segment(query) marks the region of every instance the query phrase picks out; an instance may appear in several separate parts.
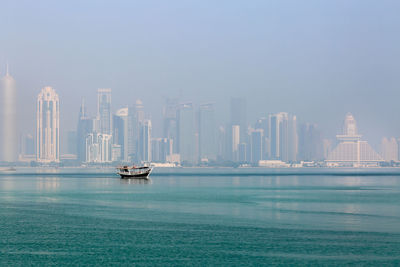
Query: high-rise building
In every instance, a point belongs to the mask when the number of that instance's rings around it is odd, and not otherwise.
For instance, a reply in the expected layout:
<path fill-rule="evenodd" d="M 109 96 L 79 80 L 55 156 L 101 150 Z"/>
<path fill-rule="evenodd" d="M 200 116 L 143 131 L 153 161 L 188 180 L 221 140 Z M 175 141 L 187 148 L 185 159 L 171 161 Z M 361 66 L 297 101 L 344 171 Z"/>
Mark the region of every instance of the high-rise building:
<path fill-rule="evenodd" d="M 231 150 L 227 150 L 231 148 L 231 146 L 227 140 L 228 140 L 226 131 L 225 127 L 221 126 L 219 126 L 217 130 L 217 158 L 220 162 L 229 158 L 227 155 L 231 155 Z"/>
<path fill-rule="evenodd" d="M 241 140 L 240 137 L 240 125 L 232 125 L 231 137 L 232 143 L 231 145 L 232 149 L 232 160 L 234 161 L 238 161 L 239 159 L 239 145 Z"/>
<path fill-rule="evenodd" d="M 77 135 L 76 131 L 68 131 L 67 134 L 67 146 L 66 153 L 69 154 L 76 155 L 77 153 Z"/>
<path fill-rule="evenodd" d="M 399 158 L 398 157 L 399 150 L 397 140 L 393 137 L 389 139 L 385 137 L 382 139 L 381 146 L 381 153 L 383 160 L 388 161 L 386 162 L 394 161 L 398 161 Z"/>
<path fill-rule="evenodd" d="M 86 138 L 86 163 L 107 163 L 112 162 L 112 135 L 97 133 L 89 133 Z"/>
<path fill-rule="evenodd" d="M 3 92 L 2 97 L 3 115 L 2 122 L 3 120 L 2 131 L 2 146 L 1 144 L 2 152 L 2 157 L 3 161 L 10 162 L 15 162 L 17 158 L 17 135 L 16 124 L 17 120 L 16 115 L 16 88 L 14 79 L 10 76 L 8 70 L 8 65 L 7 70 L 5 77 L 1 81 L 1 88 Z"/>
<path fill-rule="evenodd" d="M 82 100 L 78 121 L 77 129 L 76 134 L 76 144 L 77 158 L 79 162 L 85 162 L 87 161 L 86 156 L 86 138 L 88 134 L 93 132 L 94 130 L 94 121 L 93 119 L 88 117 L 87 114 L 85 104 L 83 98 Z"/>
<path fill-rule="evenodd" d="M 37 149 L 36 153 L 38 162 L 47 163 L 60 161 L 60 155 L 59 151 L 60 141 L 59 136 L 60 132 L 59 115 L 59 97 L 53 88 L 49 87 L 44 87 L 38 95 L 37 104 Z"/>
<path fill-rule="evenodd" d="M 142 126 L 145 119 L 144 105 L 143 105 L 142 101 L 138 99 L 135 103 L 135 105 L 128 108 L 128 155 L 129 161 L 136 162 L 140 162 L 141 158 L 139 145 L 140 141 L 140 131 Z"/>
<path fill-rule="evenodd" d="M 324 159 L 323 152 L 324 152 L 323 147 L 322 135 L 321 132 L 316 124 L 308 123 L 302 123 L 299 128 L 299 148 L 298 159 L 305 161 L 316 161 Z"/>
<path fill-rule="evenodd" d="M 323 158 L 326 159 L 327 159 L 332 150 L 332 140 L 330 139 L 323 139 Z"/>
<path fill-rule="evenodd" d="M 259 161 L 262 160 L 263 150 L 263 136 L 264 134 L 263 129 L 256 129 L 251 131 L 250 139 L 251 153 L 251 162 L 254 164 L 258 164 Z"/>
<path fill-rule="evenodd" d="M 177 137 L 178 135 L 177 116 L 179 104 L 179 100 L 176 98 L 167 98 L 166 101 L 163 111 L 163 136 L 172 140 L 173 140 L 173 146 L 174 144 L 173 150 L 174 153 L 178 153 L 178 149 L 179 143 Z"/>
<path fill-rule="evenodd" d="M 121 149 L 121 159 L 124 161 L 129 161 L 129 109 L 127 108 L 121 108 L 123 109 L 119 109 L 113 117 L 113 140 L 114 144 L 117 144 L 121 146 L 120 151 Z"/>
<path fill-rule="evenodd" d="M 267 117 L 263 117 L 259 119 L 258 119 L 256 123 L 254 128 L 257 129 L 262 129 L 264 134 L 262 142 L 262 159 L 268 159 L 269 157 L 269 144 L 268 131 L 269 133 L 268 126 L 268 119 Z"/>
<path fill-rule="evenodd" d="M 269 115 L 269 126 L 268 124 L 270 146 L 269 157 L 272 159 L 278 159 L 287 162 L 296 161 L 297 159 L 298 144 L 297 127 L 297 120 L 295 115 L 292 115 L 285 112 L 274 114 Z"/>
<path fill-rule="evenodd" d="M 202 104 L 199 108 L 199 151 L 200 159 L 216 160 L 217 155 L 216 132 L 215 115 L 214 104 Z"/>
<path fill-rule="evenodd" d="M 178 132 L 177 138 L 179 143 L 178 146 L 178 150 L 180 157 L 181 162 L 184 162 L 192 164 L 196 163 L 197 157 L 195 154 L 195 133 L 194 112 L 192 103 L 186 103 L 180 105 L 178 111 L 177 118 L 178 118 L 177 122 Z"/>
<path fill-rule="evenodd" d="M 361 140 L 361 135 L 358 134 L 357 130 L 356 121 L 351 113 L 347 113 L 343 125 L 342 132 L 343 134 L 336 136 L 339 143 L 331 152 L 327 157 L 326 162 L 328 166 L 362 166 L 366 165 L 371 166 L 375 166 L 383 160 L 379 154 L 377 154 L 367 142 Z"/>
<path fill-rule="evenodd" d="M 98 89 L 98 103 L 97 117 L 98 123 L 96 131 L 100 133 L 105 134 L 111 135 L 112 133 L 112 121 L 111 100 L 111 89 Z"/>
<path fill-rule="evenodd" d="M 166 162 L 167 155 L 168 156 L 173 154 L 173 143 L 172 139 L 164 138 L 152 138 L 151 146 L 152 148 L 151 157 L 152 155 L 152 162 Z"/>
<path fill-rule="evenodd" d="M 230 101 L 230 124 L 233 125 L 239 125 L 240 127 L 240 138 L 242 142 L 248 141 L 247 140 L 247 127 L 248 129 L 247 120 L 247 110 L 246 99 L 241 97 L 232 97 Z"/>
<path fill-rule="evenodd" d="M 34 138 L 31 134 L 27 134 L 22 137 L 21 148 L 21 154 L 24 155 L 35 155 L 35 143 Z"/>
<path fill-rule="evenodd" d="M 239 150 L 238 148 L 239 154 L 238 152 L 239 156 L 239 162 L 247 162 L 248 160 L 248 154 L 247 156 L 248 152 L 247 145 L 246 143 L 240 143 L 239 146 Z"/>
<path fill-rule="evenodd" d="M 139 143 L 139 152 L 140 160 L 143 162 L 149 162 L 152 160 L 151 153 L 151 130 L 152 128 L 151 121 L 146 119 L 140 124 Z"/>

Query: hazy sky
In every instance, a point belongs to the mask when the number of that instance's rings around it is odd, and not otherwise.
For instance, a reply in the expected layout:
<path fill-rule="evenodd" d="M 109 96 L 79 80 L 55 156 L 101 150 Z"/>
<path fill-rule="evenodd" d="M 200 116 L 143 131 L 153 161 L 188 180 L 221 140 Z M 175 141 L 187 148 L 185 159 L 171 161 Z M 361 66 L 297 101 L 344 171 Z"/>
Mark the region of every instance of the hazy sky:
<path fill-rule="evenodd" d="M 159 130 L 163 99 L 167 96 L 180 96 L 181 101 L 215 102 L 221 122 L 228 117 L 229 96 L 246 96 L 248 103 L 248 121 L 252 122 L 270 112 L 288 111 L 297 114 L 298 120 L 318 123 L 329 138 L 338 132 L 346 112 L 353 112 L 361 133 L 375 145 L 383 135 L 400 137 L 400 30 L 400 1 L 337 0 L 333 1 L 283 1 L 203 1 L 34 1 L 0 0 L 0 65 L 4 66 L 9 61 L 11 75 L 17 80 L 20 112 L 20 128 L 25 132 L 34 132 L 36 97 L 42 87 L 48 85 L 54 87 L 60 96 L 62 131 L 75 129 L 81 97 L 85 97 L 91 114 L 95 114 L 96 88 L 113 88 L 113 110 L 134 103 L 137 98 L 142 99 L 147 110 L 151 112 L 156 134 Z M 0 75 L 4 75 L 6 67 L 0 67 Z"/>

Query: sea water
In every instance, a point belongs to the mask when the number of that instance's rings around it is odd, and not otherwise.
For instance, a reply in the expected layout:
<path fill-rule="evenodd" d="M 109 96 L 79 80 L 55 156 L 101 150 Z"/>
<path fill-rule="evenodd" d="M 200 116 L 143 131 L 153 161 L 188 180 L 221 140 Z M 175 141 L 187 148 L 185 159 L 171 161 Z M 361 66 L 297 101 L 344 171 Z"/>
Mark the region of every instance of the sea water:
<path fill-rule="evenodd" d="M 149 181 L 137 180 L 121 180 L 114 173 L 107 171 L 84 171 L 78 170 L 32 171 L 28 169 L 22 172 L 0 174 L 0 265 L 10 266 L 45 265 L 99 265 L 198 266 L 213 265 L 236 266 L 285 265 L 337 265 L 354 264 L 379 266 L 400 264 L 400 176 L 393 174 L 341 172 L 273 172 L 260 169 L 253 170 L 225 169 L 212 170 L 194 169 L 171 169 L 167 171 L 155 171 Z"/>

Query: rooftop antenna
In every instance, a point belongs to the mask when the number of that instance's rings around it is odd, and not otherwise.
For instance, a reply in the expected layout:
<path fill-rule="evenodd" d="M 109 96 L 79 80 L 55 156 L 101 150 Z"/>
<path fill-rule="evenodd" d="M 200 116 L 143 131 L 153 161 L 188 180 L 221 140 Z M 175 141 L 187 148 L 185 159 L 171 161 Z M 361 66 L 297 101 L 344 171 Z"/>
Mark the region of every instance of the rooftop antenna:
<path fill-rule="evenodd" d="M 6 76 L 9 76 L 9 66 L 7 61 L 6 66 Z"/>

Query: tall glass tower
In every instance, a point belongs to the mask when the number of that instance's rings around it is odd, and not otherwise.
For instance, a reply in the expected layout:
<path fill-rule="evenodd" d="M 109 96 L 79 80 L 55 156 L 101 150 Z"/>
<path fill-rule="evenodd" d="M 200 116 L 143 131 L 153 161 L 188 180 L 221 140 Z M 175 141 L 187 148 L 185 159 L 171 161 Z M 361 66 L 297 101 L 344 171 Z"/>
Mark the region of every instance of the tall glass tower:
<path fill-rule="evenodd" d="M 199 149 L 200 159 L 216 160 L 217 153 L 216 132 L 215 114 L 214 107 L 213 103 L 204 104 L 200 105 L 199 110 Z"/>
<path fill-rule="evenodd" d="M 192 103 L 186 103 L 179 106 L 177 117 L 178 117 L 178 136 L 179 153 L 181 158 L 181 162 L 186 162 L 192 164 L 196 162 L 197 158 L 195 154 L 195 137 L 194 112 Z"/>
<path fill-rule="evenodd" d="M 112 133 L 112 122 L 111 101 L 111 89 L 98 89 L 98 120 L 99 124 L 97 129 L 99 133 L 111 135 Z"/>
<path fill-rule="evenodd" d="M 13 78 L 9 74 L 7 65 L 7 71 L 5 76 L 1 81 L 3 92 L 3 131 L 2 135 L 3 137 L 2 144 L 2 148 L 3 160 L 7 162 L 15 162 L 17 154 L 17 144 L 16 121 L 16 91 L 15 82 Z"/>

